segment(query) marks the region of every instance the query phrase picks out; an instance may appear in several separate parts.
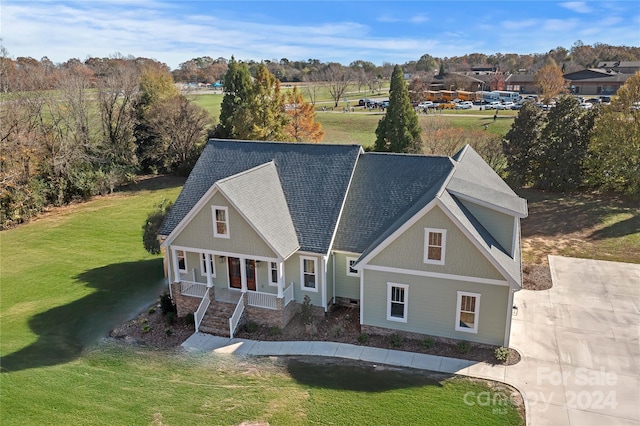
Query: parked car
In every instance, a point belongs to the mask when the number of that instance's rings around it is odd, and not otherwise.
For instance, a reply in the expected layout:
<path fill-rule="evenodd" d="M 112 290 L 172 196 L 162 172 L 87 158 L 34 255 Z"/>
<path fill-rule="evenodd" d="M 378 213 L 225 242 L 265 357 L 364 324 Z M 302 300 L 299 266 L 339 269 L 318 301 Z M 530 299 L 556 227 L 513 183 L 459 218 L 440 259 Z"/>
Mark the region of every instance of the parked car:
<path fill-rule="evenodd" d="M 512 110 L 518 110 L 522 108 L 523 104 L 524 103 L 516 103 L 509 108 Z"/>
<path fill-rule="evenodd" d="M 473 105 L 474 104 L 470 101 L 464 101 L 457 103 L 454 108 L 455 109 L 471 109 Z"/>
<path fill-rule="evenodd" d="M 600 96 L 600 101 L 601 99 L 602 103 L 609 104 L 611 103 L 611 97 L 609 96 Z"/>
<path fill-rule="evenodd" d="M 428 108 L 435 108 L 435 106 L 433 102 L 431 101 L 425 101 L 418 104 L 417 107 L 420 110 L 424 110 Z"/>
<path fill-rule="evenodd" d="M 516 104 L 513 102 L 503 102 L 505 103 L 498 104 L 495 109 L 500 110 L 504 110 L 511 109 L 512 106 Z"/>
<path fill-rule="evenodd" d="M 600 98 L 591 98 L 585 101 L 586 102 L 592 104 L 600 104 L 602 102 Z"/>
<path fill-rule="evenodd" d="M 593 104 L 589 102 L 584 102 L 580 104 L 580 107 L 583 109 L 589 109 L 593 108 Z"/>
<path fill-rule="evenodd" d="M 498 101 L 493 101 L 484 105 L 484 109 L 487 110 L 499 109 L 498 108 L 498 106 L 502 104 Z"/>

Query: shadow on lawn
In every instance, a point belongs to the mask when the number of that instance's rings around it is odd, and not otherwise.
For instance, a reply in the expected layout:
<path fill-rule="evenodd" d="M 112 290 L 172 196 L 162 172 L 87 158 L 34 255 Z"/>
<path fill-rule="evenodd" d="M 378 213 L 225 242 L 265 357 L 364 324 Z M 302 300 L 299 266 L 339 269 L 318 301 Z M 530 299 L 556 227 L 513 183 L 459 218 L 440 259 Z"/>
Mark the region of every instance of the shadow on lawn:
<path fill-rule="evenodd" d="M 382 392 L 397 389 L 414 387 L 431 386 L 441 387 L 441 382 L 452 375 L 436 373 L 428 373 L 417 370 L 408 370 L 385 366 L 378 367 L 374 364 L 363 362 L 348 361 L 342 360 L 337 361 L 331 358 L 320 358 L 315 361 L 303 361 L 295 358 L 287 360 L 287 370 L 291 377 L 298 382 L 308 386 L 315 387 L 363 392 Z"/>
<path fill-rule="evenodd" d="M 115 264 L 90 270 L 75 277 L 78 283 L 97 290 L 88 296 L 70 303 L 33 316 L 29 321 L 30 328 L 38 337 L 37 341 L 26 347 L 1 358 L 0 367 L 2 372 L 8 372 L 62 364 L 76 359 L 87 346 L 95 343 L 112 329 L 134 316 L 156 299 L 166 286 L 162 274 L 162 258 L 144 261 Z"/>

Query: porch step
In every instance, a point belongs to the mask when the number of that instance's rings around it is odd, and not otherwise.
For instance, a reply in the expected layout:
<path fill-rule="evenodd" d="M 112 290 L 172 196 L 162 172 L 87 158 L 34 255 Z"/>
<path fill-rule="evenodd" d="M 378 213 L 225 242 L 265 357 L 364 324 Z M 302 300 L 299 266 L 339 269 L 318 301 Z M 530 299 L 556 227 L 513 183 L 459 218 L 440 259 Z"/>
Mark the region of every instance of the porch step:
<path fill-rule="evenodd" d="M 236 306 L 233 304 L 215 301 L 217 302 L 212 302 L 202 320 L 199 331 L 209 334 L 226 337 L 230 337 L 229 328 L 229 318 L 232 316 Z"/>

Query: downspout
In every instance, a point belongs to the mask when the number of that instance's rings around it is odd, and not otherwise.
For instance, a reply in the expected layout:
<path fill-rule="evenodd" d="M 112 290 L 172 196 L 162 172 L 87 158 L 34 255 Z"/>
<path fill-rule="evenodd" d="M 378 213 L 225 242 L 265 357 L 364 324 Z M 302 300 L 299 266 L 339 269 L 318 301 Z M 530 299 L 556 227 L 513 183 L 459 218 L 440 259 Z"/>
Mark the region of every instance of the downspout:
<path fill-rule="evenodd" d="M 336 269 L 335 252 L 333 252 L 332 255 L 332 269 L 333 289 L 333 304 L 337 303 L 336 302 Z"/>
<path fill-rule="evenodd" d="M 325 313 L 328 312 L 327 305 L 326 283 L 326 264 L 327 264 L 325 256 L 322 256 L 321 259 L 322 282 L 322 302 L 324 309 Z"/>

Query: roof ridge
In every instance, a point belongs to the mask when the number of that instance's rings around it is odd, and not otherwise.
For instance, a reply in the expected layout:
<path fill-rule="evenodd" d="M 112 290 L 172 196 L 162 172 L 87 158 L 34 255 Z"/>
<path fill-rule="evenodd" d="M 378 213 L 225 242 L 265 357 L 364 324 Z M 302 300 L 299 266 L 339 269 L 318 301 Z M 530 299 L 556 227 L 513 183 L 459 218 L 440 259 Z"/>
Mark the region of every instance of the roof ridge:
<path fill-rule="evenodd" d="M 269 161 L 249 169 L 240 172 L 219 180 L 214 183 L 223 183 L 237 178 L 246 174 L 251 173 L 255 171 L 268 166 L 272 163 L 275 168 L 275 162 L 273 159 Z"/>

